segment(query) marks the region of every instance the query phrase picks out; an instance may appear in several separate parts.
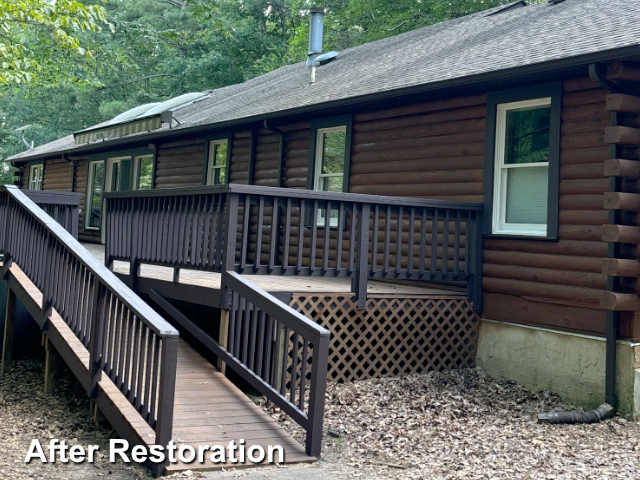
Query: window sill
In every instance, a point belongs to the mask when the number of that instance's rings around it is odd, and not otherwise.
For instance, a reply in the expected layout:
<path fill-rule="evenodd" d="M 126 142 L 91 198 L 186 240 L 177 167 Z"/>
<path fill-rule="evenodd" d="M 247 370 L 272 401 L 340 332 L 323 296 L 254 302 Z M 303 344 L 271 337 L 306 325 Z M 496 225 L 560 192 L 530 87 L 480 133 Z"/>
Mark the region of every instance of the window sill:
<path fill-rule="evenodd" d="M 552 237 L 544 235 L 516 234 L 504 234 L 492 233 L 490 234 L 482 234 L 483 238 L 488 239 L 495 239 L 516 240 L 539 241 L 551 242 L 555 242 L 559 241 L 559 237 Z"/>

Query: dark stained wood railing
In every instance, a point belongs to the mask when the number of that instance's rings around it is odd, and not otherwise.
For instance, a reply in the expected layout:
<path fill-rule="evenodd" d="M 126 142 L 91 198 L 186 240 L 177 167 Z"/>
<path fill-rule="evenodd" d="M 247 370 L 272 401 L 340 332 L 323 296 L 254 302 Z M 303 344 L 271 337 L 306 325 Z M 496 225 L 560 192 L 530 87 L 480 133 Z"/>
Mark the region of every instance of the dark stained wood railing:
<path fill-rule="evenodd" d="M 307 431 L 306 446 L 307 455 L 317 456 L 321 454 L 322 426 L 328 361 L 329 331 L 275 298 L 235 272 L 224 272 L 222 282 L 230 293 L 231 299 L 229 310 L 227 348 L 222 346 L 180 312 L 157 292 L 152 289 L 150 298 L 168 313 L 184 328 L 244 379 L 276 405 Z"/>
<path fill-rule="evenodd" d="M 141 263 L 217 272 L 232 271 L 243 274 L 347 277 L 352 279 L 352 291 L 356 294 L 359 307 L 365 308 L 367 279 L 466 282 L 469 297 L 478 312 L 481 307 L 482 243 L 481 232 L 482 205 L 454 202 L 236 185 L 107 194 L 105 263 L 110 267 L 114 260 L 130 261 L 134 283 Z M 229 305 L 228 294 L 223 303 Z"/>
<path fill-rule="evenodd" d="M 108 376 L 156 433 L 156 443 L 165 447 L 171 438 L 177 357 L 178 332 L 105 267 L 53 219 L 16 187 L 0 187 L 0 224 L 4 233 L 0 237 L 0 248 L 4 256 L 4 272 L 15 262 L 43 294 L 43 317 L 37 320 L 45 330 L 53 308 L 73 331 L 90 354 L 90 370 L 89 395 L 93 398 L 103 374 Z"/>
<path fill-rule="evenodd" d="M 28 190 L 21 190 L 24 194 L 61 225 L 76 239 L 78 239 L 79 213 L 79 204 L 82 197 L 81 193 Z"/>

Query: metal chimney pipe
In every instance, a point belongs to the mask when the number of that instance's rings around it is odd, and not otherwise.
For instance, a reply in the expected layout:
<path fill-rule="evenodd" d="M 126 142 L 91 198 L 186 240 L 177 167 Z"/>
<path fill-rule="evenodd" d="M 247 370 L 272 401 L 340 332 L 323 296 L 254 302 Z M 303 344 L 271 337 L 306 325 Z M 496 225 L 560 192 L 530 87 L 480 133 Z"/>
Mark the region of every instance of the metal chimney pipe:
<path fill-rule="evenodd" d="M 311 7 L 310 12 L 309 44 L 308 56 L 322 54 L 323 42 L 323 19 L 325 11 L 324 7 Z"/>
<path fill-rule="evenodd" d="M 324 7 L 310 7 L 309 45 L 307 65 L 310 69 L 310 83 L 315 83 L 316 58 L 322 54 L 323 40 L 323 20 L 325 11 Z"/>

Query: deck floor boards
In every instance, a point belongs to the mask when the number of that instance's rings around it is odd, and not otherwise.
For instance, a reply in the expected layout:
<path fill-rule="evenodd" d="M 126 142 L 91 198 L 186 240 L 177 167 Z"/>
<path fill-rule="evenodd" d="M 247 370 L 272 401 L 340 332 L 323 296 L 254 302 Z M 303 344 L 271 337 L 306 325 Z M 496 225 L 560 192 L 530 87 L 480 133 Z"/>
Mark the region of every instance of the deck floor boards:
<path fill-rule="evenodd" d="M 336 278 L 301 276 L 251 275 L 250 279 L 256 285 L 266 291 L 274 293 L 278 292 L 293 293 L 351 293 L 351 280 L 347 278 Z M 464 295 L 464 292 L 447 288 L 437 288 L 421 285 L 411 285 L 401 282 L 389 282 L 370 280 L 367 287 L 367 293 L 370 297 L 402 295 L 404 297 L 416 295 L 423 296 L 436 296 L 457 294 Z M 180 269 L 179 284 L 203 287 L 220 290 L 220 274 L 195 270 Z M 140 270 L 140 277 L 169 282 L 173 282 L 173 268 L 152 265 L 142 264 Z M 92 243 L 82 243 L 99 261 L 104 262 L 104 245 Z M 114 273 L 128 275 L 130 270 L 128 262 L 114 261 Z"/>

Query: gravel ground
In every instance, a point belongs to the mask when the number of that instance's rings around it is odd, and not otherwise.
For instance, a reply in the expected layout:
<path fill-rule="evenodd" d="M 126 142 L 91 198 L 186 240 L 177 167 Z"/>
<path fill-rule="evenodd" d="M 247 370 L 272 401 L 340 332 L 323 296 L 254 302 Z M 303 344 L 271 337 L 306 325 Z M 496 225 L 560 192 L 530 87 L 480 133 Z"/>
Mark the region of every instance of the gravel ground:
<path fill-rule="evenodd" d="M 446 479 L 640 479 L 640 423 L 628 421 L 619 417 L 594 425 L 546 425 L 536 423 L 536 413 L 574 409 L 549 392 L 532 393 L 512 382 L 495 381 L 477 368 L 394 378 L 328 385 L 325 421 L 324 460 L 321 464 L 328 472 L 341 478 Z M 302 431 L 289 420 L 285 425 L 299 440 L 304 438 Z M 266 409 L 281 422 L 286 417 L 270 404 Z"/>
<path fill-rule="evenodd" d="M 479 370 L 470 369 L 343 384 L 328 384 L 323 460 L 316 465 L 259 471 L 255 469 L 216 474 L 207 474 L 206 478 L 228 477 L 269 478 L 311 478 L 313 472 L 318 478 L 415 479 L 640 479 L 640 424 L 619 417 L 594 425 L 553 426 L 537 424 L 535 419 L 538 412 L 572 409 L 547 392 L 532 393 L 514 383 L 494 381 Z M 54 396 L 42 395 L 44 368 L 40 360 L 24 360 L 14 364 L 14 371 L 0 379 L 0 479 L 55 479 L 88 480 L 106 477 L 117 480 L 150 479 L 148 471 L 136 465 L 112 464 L 100 454 L 95 464 L 42 464 L 38 461 L 23 463 L 31 441 L 37 437 L 43 444 L 52 438 L 65 439 L 68 444 L 99 444 L 101 452 L 107 452 L 109 439 L 117 436 L 110 428 L 94 426 L 89 417 L 89 403 L 83 390 L 70 372 L 60 364 Z M 266 409 L 301 441 L 304 433 L 272 405 L 265 405 Z M 172 476 L 176 478 L 198 478 L 202 475 L 189 472 Z"/>

